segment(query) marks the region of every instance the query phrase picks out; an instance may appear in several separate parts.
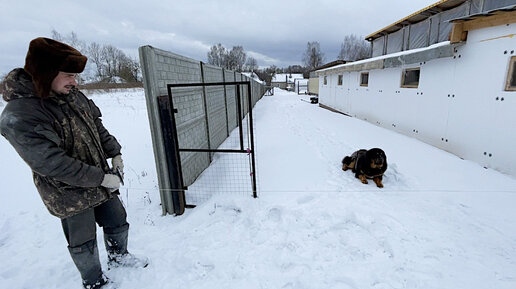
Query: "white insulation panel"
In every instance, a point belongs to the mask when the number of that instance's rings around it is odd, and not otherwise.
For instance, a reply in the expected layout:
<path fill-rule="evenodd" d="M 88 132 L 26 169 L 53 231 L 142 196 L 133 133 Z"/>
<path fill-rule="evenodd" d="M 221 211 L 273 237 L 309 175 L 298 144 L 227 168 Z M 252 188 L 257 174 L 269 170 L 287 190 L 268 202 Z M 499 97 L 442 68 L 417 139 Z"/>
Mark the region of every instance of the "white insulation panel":
<path fill-rule="evenodd" d="M 516 24 L 512 24 L 469 31 L 466 43 L 458 47 L 453 57 L 442 58 L 391 68 L 346 72 L 330 72 L 327 76 L 327 86 L 323 84 L 324 76 L 320 75 L 319 92 L 320 103 L 349 115 L 418 139 L 463 158 L 516 177 L 516 91 L 504 91 L 511 57 L 516 55 Z M 408 68 L 420 68 L 420 82 L 417 88 L 401 88 L 402 71 Z M 360 76 L 362 72 L 369 72 L 369 82 L 367 87 L 360 86 Z M 339 74 L 344 76 L 342 85 L 337 85 Z"/>

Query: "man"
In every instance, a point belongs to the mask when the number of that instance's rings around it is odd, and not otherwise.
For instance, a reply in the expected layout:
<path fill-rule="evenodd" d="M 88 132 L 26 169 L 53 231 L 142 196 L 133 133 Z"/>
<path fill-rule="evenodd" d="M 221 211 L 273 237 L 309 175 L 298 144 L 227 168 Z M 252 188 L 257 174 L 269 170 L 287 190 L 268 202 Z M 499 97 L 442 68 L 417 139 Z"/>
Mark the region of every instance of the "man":
<path fill-rule="evenodd" d="M 76 75 L 84 70 L 87 58 L 78 51 L 68 45 L 46 38 L 36 38 L 30 42 L 24 68 L 17 68 L 9 73 L 3 83 L 3 99 L 8 102 L 0 117 L 0 132 L 11 144 L 22 158 L 32 169 L 34 182 L 44 203 L 51 214 L 60 218 L 70 254 L 82 277 L 84 289 L 100 288 L 109 282 L 102 272 L 96 241 L 96 223 L 103 227 L 105 244 L 108 255 L 108 267 L 125 266 L 144 267 L 148 264 L 146 258 L 137 258 L 126 250 L 129 225 L 126 221 L 126 212 L 118 197 L 120 184 L 124 166 L 120 151 L 121 147 L 117 140 L 105 129 L 100 118 L 101 113 L 98 107 L 80 91 L 76 89 Z M 113 169 L 107 164 L 110 157 Z"/>

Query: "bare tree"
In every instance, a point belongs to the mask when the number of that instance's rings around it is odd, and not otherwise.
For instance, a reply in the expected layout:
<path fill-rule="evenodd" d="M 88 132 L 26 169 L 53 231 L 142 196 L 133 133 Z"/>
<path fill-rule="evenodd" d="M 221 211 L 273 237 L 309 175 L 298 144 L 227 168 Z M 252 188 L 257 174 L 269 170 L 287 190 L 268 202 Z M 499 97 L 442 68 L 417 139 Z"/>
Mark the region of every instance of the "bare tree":
<path fill-rule="evenodd" d="M 278 68 L 274 65 L 271 65 L 270 67 L 263 69 L 258 69 L 255 71 L 254 71 L 259 78 L 264 81 L 267 85 L 271 85 L 272 80 L 277 72 Z"/>
<path fill-rule="evenodd" d="M 220 43 L 212 46 L 207 54 L 208 62 L 210 64 L 225 68 L 225 69 L 234 70 L 241 72 L 244 68 L 246 61 L 247 56 L 242 46 L 233 46 L 232 50 L 228 50 Z"/>
<path fill-rule="evenodd" d="M 352 34 L 350 35 L 346 35 L 342 44 L 341 45 L 341 49 L 339 54 L 337 58 L 341 60 L 354 61 L 369 58 L 370 56 L 370 46 L 366 40 L 361 37 Z"/>
<path fill-rule="evenodd" d="M 221 43 L 216 44 L 218 45 L 213 45 L 207 55 L 208 61 L 209 64 L 221 67 L 226 67 L 227 50 L 226 49 Z"/>
<path fill-rule="evenodd" d="M 131 58 L 131 64 L 130 68 L 131 68 L 132 75 L 135 81 L 140 81 L 141 66 L 139 60 L 135 58 Z"/>
<path fill-rule="evenodd" d="M 59 32 L 54 29 L 52 29 L 51 34 L 51 39 L 62 42 L 63 41 L 63 37 L 62 36 Z"/>
<path fill-rule="evenodd" d="M 101 46 L 97 43 L 96 42 L 92 42 L 88 47 L 87 52 L 88 57 L 91 62 L 96 65 L 96 76 L 100 79 L 102 79 L 104 75 L 103 74 L 103 65 L 102 54 L 102 50 Z"/>
<path fill-rule="evenodd" d="M 256 59 L 252 57 L 248 57 L 246 63 L 246 70 L 250 72 L 256 71 L 259 67 L 258 66 L 257 61 Z"/>
<path fill-rule="evenodd" d="M 140 68 L 139 62 L 132 58 L 125 56 L 121 57 L 120 70 L 117 75 L 128 82 L 136 82 L 139 80 L 139 76 Z"/>
<path fill-rule="evenodd" d="M 303 55 L 303 62 L 308 69 L 314 69 L 322 65 L 324 59 L 324 55 L 321 51 L 319 42 L 315 41 L 311 42 L 308 42 L 307 45 L 306 49 Z"/>
<path fill-rule="evenodd" d="M 94 41 L 90 45 L 79 39 L 76 33 L 72 31 L 68 36 L 62 36 L 59 32 L 54 29 L 51 32 L 53 39 L 66 43 L 70 45 L 88 56 L 88 63 L 92 63 L 96 65 L 95 76 L 98 80 L 105 81 L 112 81 L 114 77 L 119 77 L 128 82 L 138 81 L 141 70 L 140 65 L 138 60 L 127 56 L 123 51 L 111 45 L 106 45 L 102 46 Z"/>
<path fill-rule="evenodd" d="M 283 70 L 280 68 L 274 65 L 269 66 L 271 67 L 266 68 L 266 71 L 268 71 L 272 74 L 274 75 L 278 73 L 283 73 Z"/>
<path fill-rule="evenodd" d="M 129 77 L 130 75 L 127 71 L 131 70 L 130 69 L 131 64 L 132 60 L 124 53 L 119 49 L 117 49 L 117 60 L 118 58 L 116 72 L 117 76 L 119 76 L 125 79 L 125 77 L 122 77 L 122 71 L 126 70 L 126 75 L 127 73 L 126 77 Z"/>
<path fill-rule="evenodd" d="M 105 78 L 110 77 L 114 75 L 114 68 L 113 59 L 115 55 L 114 51 L 115 47 L 114 47 L 110 45 L 106 46 L 103 46 L 101 52 L 101 57 L 103 68 L 103 77 Z"/>
<path fill-rule="evenodd" d="M 84 41 L 80 40 L 79 39 L 77 35 L 73 30 L 72 32 L 70 32 L 69 36 L 65 37 L 64 40 L 65 42 L 76 49 L 81 52 L 85 52 L 87 50 L 87 46 Z"/>
<path fill-rule="evenodd" d="M 117 76 L 120 71 L 121 66 L 121 62 L 123 61 L 122 57 L 125 56 L 119 49 L 111 45 L 107 45 L 102 48 L 102 56 L 101 56 L 105 66 L 105 76 L 109 78 L 113 78 L 113 77 Z"/>
<path fill-rule="evenodd" d="M 242 72 L 244 66 L 247 58 L 246 54 L 242 46 L 233 46 L 233 47 L 229 53 L 228 58 L 227 64 L 227 68 L 233 70 L 240 72 Z"/>

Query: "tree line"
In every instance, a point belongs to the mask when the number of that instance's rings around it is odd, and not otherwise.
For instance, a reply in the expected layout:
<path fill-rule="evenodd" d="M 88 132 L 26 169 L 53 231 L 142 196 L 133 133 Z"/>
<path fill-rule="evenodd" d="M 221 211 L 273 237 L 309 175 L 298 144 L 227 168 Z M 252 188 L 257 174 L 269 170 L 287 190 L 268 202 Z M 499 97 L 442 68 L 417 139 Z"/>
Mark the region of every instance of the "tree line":
<path fill-rule="evenodd" d="M 257 60 L 251 57 L 247 57 L 245 50 L 242 46 L 234 46 L 230 49 L 225 48 L 221 43 L 211 46 L 210 50 L 207 54 L 208 64 L 239 72 L 254 72 L 269 85 L 275 74 L 282 73 L 303 73 L 307 78 L 309 72 L 325 64 L 326 59 L 318 41 L 308 42 L 302 57 L 302 62 L 304 66 L 300 65 L 292 65 L 285 68 L 279 68 L 274 65 L 260 69 L 257 63 Z M 370 57 L 370 44 L 362 38 L 353 34 L 345 36 L 341 46 L 340 52 L 337 56 L 337 60 L 354 61 L 365 59 Z"/>
<path fill-rule="evenodd" d="M 138 60 L 127 55 L 120 49 L 111 45 L 102 45 L 96 42 L 87 43 L 79 39 L 76 33 L 72 31 L 69 35 L 63 35 L 55 30 L 51 30 L 51 38 L 58 41 L 65 43 L 75 48 L 88 57 L 87 67 L 88 66 L 94 65 L 92 79 L 95 82 L 137 82 L 141 81 L 141 68 Z"/>
<path fill-rule="evenodd" d="M 53 29 L 51 33 L 51 38 L 68 44 L 77 49 L 87 56 L 89 60 L 88 63 L 93 73 L 93 81 L 98 82 L 136 82 L 141 81 L 141 68 L 138 60 L 128 56 L 121 50 L 111 45 L 102 45 L 96 42 L 87 43 L 79 39 L 76 33 L 73 31 L 67 35 L 63 35 Z M 207 54 L 207 63 L 213 65 L 239 72 L 254 72 L 263 80 L 269 83 L 275 74 L 280 73 L 304 73 L 308 78 L 308 72 L 313 70 L 325 64 L 326 59 L 318 41 L 310 41 L 307 45 L 302 57 L 302 65 L 292 65 L 284 68 L 280 68 L 273 65 L 269 67 L 260 69 L 255 58 L 248 56 L 242 45 L 237 45 L 229 49 L 225 47 L 220 43 L 211 46 Z M 349 61 L 356 61 L 370 57 L 370 47 L 367 41 L 357 35 L 351 34 L 344 37 L 337 59 Z"/>
<path fill-rule="evenodd" d="M 111 45 L 101 45 L 95 42 L 89 43 L 80 40 L 75 32 L 72 32 L 67 35 L 63 35 L 53 29 L 51 33 L 51 38 L 68 44 L 80 51 L 87 56 L 89 60 L 87 64 L 93 72 L 93 81 L 106 83 L 111 82 L 115 82 L 119 79 L 125 82 L 137 82 L 141 81 L 141 70 L 139 60 L 126 55 L 123 51 Z M 310 41 L 307 45 L 302 57 L 302 65 L 292 65 L 282 68 L 272 65 L 266 68 L 260 68 L 255 58 L 249 57 L 242 46 L 234 46 L 230 49 L 225 48 L 221 43 L 212 46 L 207 54 L 207 63 L 239 72 L 253 72 L 269 85 L 275 74 L 284 73 L 303 73 L 307 79 L 309 72 L 324 64 L 326 60 L 318 41 Z M 369 43 L 359 36 L 351 34 L 344 37 L 337 59 L 349 61 L 355 61 L 371 57 Z M 4 79 L 6 75 L 1 75 L 0 80 Z"/>
<path fill-rule="evenodd" d="M 210 50 L 207 54 L 208 65 L 209 64 L 221 67 L 226 69 L 233 70 L 238 72 L 247 71 L 253 71 L 259 68 L 256 59 L 252 57 L 248 57 L 243 47 L 241 46 L 233 46 L 230 50 L 226 48 L 220 43 L 218 44 L 211 46 Z"/>
<path fill-rule="evenodd" d="M 357 35 L 351 34 L 344 37 L 339 54 L 337 56 L 337 60 L 354 61 L 365 59 L 371 57 L 370 44 L 365 40 Z M 324 54 L 321 50 L 319 42 L 318 41 L 308 42 L 302 59 L 303 63 L 307 69 L 312 70 L 324 64 L 325 60 Z"/>

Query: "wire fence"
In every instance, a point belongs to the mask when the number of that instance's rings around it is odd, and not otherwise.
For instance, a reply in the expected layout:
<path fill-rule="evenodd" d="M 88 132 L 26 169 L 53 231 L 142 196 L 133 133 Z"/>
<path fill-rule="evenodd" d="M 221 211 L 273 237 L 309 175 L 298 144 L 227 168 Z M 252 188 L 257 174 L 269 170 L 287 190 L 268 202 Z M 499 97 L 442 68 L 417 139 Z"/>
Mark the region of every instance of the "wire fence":
<path fill-rule="evenodd" d="M 244 148 L 249 153 L 237 153 L 215 152 L 212 157 L 212 161 L 209 167 L 203 171 L 201 175 L 188 188 L 185 194 L 187 204 L 198 204 L 208 200 L 211 196 L 221 194 L 248 196 L 253 195 L 252 161 L 250 153 L 251 146 L 250 141 L 250 128 L 249 117 L 245 117 L 242 123 L 242 131 L 244 138 Z M 224 143 L 219 146 L 218 150 L 239 150 L 241 145 L 240 141 L 239 128 L 237 127 L 231 133 Z"/>

